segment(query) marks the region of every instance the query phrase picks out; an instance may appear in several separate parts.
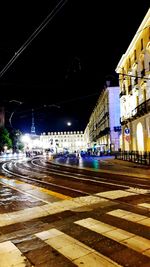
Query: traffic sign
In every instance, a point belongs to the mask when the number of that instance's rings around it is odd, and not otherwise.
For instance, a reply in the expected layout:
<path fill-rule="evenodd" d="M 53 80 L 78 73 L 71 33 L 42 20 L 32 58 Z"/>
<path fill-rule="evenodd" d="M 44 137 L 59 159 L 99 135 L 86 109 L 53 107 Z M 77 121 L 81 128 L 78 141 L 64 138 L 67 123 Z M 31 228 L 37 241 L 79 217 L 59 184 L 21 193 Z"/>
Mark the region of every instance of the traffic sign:
<path fill-rule="evenodd" d="M 125 135 L 130 135 L 130 129 L 126 127 L 124 131 Z"/>

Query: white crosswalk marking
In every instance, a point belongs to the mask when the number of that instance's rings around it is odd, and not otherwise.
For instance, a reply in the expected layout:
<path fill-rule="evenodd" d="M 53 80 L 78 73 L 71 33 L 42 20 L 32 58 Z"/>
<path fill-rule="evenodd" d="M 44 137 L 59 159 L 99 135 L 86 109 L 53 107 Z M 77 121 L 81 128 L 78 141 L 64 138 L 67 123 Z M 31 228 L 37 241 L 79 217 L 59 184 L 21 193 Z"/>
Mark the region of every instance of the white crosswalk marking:
<path fill-rule="evenodd" d="M 109 199 L 116 199 L 120 198 L 125 197 L 136 195 L 137 195 L 137 193 L 129 192 L 128 192 L 125 190 L 113 190 L 111 191 L 107 191 L 95 194 L 95 195 L 108 198 Z"/>
<path fill-rule="evenodd" d="M 129 221 L 136 222 L 142 225 L 146 226 L 150 226 L 150 218 L 146 216 L 137 214 L 135 213 L 129 212 L 125 210 L 118 209 L 116 210 L 111 211 L 106 213 L 115 217 L 122 218 Z"/>
<path fill-rule="evenodd" d="M 126 246 L 134 250 L 150 257 L 150 240 L 147 239 L 131 233 L 122 229 L 113 227 L 110 225 L 91 218 L 86 218 L 88 219 L 83 219 L 75 222 L 75 223 L 84 227 L 88 229 L 98 233 L 111 239 L 117 241 Z"/>
<path fill-rule="evenodd" d="M 115 203 L 113 200 L 120 198 L 138 195 L 138 193 L 145 193 L 136 190 L 135 191 L 129 190 L 114 190 L 102 192 L 89 196 L 79 197 L 72 199 L 57 202 L 13 212 L 0 214 L 0 227 L 26 221 L 37 218 L 59 213 L 68 210 L 73 210 L 79 208 L 90 207 L 93 205 L 97 204 L 102 206 L 111 203 Z M 74 238 L 54 228 L 52 229 L 35 234 L 35 236 L 39 238 L 75 264 L 75 265 L 84 267 L 117 267 L 122 266 L 115 262 L 116 258 L 109 259 L 108 255 L 106 252 L 107 257 Z M 102 235 L 123 245 L 148 257 L 150 257 L 150 240 L 147 239 L 111 225 L 91 218 L 85 218 L 74 223 Z M 27 259 L 15 245 L 10 241 L 0 243 L 0 267 L 25 267 L 27 264 Z M 116 209 L 108 212 L 106 214 L 127 220 L 129 222 L 137 223 L 144 226 L 150 226 L 150 218 L 146 216 L 120 209 Z M 150 203 L 140 203 L 139 206 L 150 209 Z M 121 264 L 123 264 L 121 260 Z"/>
<path fill-rule="evenodd" d="M 139 206 L 150 209 L 150 203 L 142 203 L 140 204 L 137 205 Z"/>
<path fill-rule="evenodd" d="M 75 239 L 64 233 L 56 229 L 49 229 L 51 230 L 40 232 L 42 233 L 35 234 L 37 237 L 43 240 L 52 247 L 69 259 L 75 264 L 78 266 L 93 267 L 117 267 L 121 266 L 103 255 L 99 253 Z"/>
<path fill-rule="evenodd" d="M 125 190 L 129 192 L 134 192 L 138 194 L 146 194 L 150 193 L 150 190 L 148 189 L 144 189 L 131 187 L 128 189 Z"/>
<path fill-rule="evenodd" d="M 7 242 L 0 243 L 0 267 L 10 267 L 12 266 L 23 267 L 27 266 L 25 260 L 26 262 L 26 258 L 23 256 L 22 255 L 19 249 L 10 241 L 5 241 Z"/>
<path fill-rule="evenodd" d="M 108 201 L 107 199 L 96 197 L 98 196 L 86 196 L 84 197 L 79 197 L 72 199 L 67 200 L 63 200 L 59 202 L 55 202 L 41 206 L 38 206 L 30 208 L 26 208 L 26 209 L 13 212 L 5 213 L 1 214 L 0 219 L 0 227 L 2 227 L 6 225 L 10 225 L 15 223 L 22 222 L 50 215 L 62 212 L 68 210 L 70 210 L 83 207 L 87 207 L 91 205 L 100 204 L 102 205 Z"/>

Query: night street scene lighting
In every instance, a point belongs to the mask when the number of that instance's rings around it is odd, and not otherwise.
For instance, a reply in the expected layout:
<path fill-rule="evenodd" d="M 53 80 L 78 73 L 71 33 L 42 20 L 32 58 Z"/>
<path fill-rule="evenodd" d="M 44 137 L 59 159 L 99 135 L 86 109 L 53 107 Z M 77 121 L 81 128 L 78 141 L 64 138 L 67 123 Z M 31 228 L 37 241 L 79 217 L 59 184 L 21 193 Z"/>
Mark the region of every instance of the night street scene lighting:
<path fill-rule="evenodd" d="M 8 4 L 5 0 L 1 5 L 0 81 L 1 92 L 0 99 L 0 254 L 0 267 L 22 266 L 35 267 L 55 266 L 60 267 L 82 266 L 89 267 L 150 267 L 150 214 L 150 72 L 150 6 L 147 0 L 140 5 L 135 1 L 126 2 L 110 1 L 109 6 L 106 1 L 99 5 L 99 0 L 92 3 L 88 1 L 54 0 L 18 5 L 13 1 Z"/>

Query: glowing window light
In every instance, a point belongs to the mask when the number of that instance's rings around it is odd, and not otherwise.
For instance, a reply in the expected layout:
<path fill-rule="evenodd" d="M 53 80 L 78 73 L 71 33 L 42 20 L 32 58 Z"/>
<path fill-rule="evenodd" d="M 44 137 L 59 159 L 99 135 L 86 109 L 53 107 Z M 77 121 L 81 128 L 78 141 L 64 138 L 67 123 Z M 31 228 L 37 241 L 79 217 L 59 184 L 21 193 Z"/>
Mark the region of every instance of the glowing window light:
<path fill-rule="evenodd" d="M 144 140 L 143 131 L 143 127 L 141 123 L 139 122 L 137 125 L 137 141 L 138 151 L 144 151 Z"/>

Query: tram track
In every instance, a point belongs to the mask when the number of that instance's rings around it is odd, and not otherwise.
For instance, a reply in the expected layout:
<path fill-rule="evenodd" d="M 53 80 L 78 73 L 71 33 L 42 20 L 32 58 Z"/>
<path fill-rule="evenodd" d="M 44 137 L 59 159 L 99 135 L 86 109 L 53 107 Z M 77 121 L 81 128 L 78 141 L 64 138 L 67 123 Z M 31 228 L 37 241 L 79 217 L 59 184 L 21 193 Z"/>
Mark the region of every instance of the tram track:
<path fill-rule="evenodd" d="M 72 173 L 60 170 L 60 171 L 52 169 L 53 170 L 49 169 L 49 170 L 43 166 L 33 163 L 33 160 L 28 162 L 31 163 L 31 166 L 28 165 L 27 172 L 30 173 L 30 172 L 33 173 L 33 170 L 37 175 L 37 171 L 39 176 L 39 170 L 41 175 L 42 173 L 44 178 L 40 178 L 46 180 L 46 179 L 50 180 L 55 179 L 55 181 L 58 181 L 58 183 L 62 182 L 62 179 L 60 178 L 63 178 L 63 183 L 66 181 L 70 181 L 70 180 L 74 181 L 79 184 L 79 182 L 81 187 L 83 183 L 88 185 L 90 184 L 94 186 L 99 186 L 99 185 L 103 186 L 108 187 L 114 189 L 114 185 L 114 184 L 109 182 L 109 183 L 98 180 L 92 179 L 90 179 L 90 175 L 87 179 L 86 176 L 88 175 L 82 175 L 82 178 L 80 174 L 79 176 L 81 177 L 76 177 L 79 175 L 73 175 Z M 22 171 L 23 164 L 20 165 L 22 166 L 18 166 L 18 162 L 14 163 L 15 169 L 16 167 Z M 121 186 L 115 185 L 116 187 L 121 189 L 124 188 L 130 188 L 127 186 Z M 45 176 L 46 173 L 49 176 Z M 97 191 L 98 190 L 94 191 L 97 192 Z M 42 167 L 42 172 L 41 170 Z M 42 177 L 42 175 L 40 176 Z M 91 193 L 90 191 L 89 193 Z M 26 166 L 26 163 L 25 164 Z M 69 177 L 69 180 L 68 179 Z"/>
<path fill-rule="evenodd" d="M 64 191 L 66 191 L 66 195 L 72 196 L 72 192 L 73 193 L 77 193 L 77 196 L 82 195 L 80 196 L 90 195 L 89 193 L 84 191 L 75 189 L 61 185 L 55 184 L 56 183 L 47 182 L 42 180 L 42 181 L 36 178 L 32 178 L 28 176 L 20 174 L 21 173 L 14 172 L 7 169 L 6 164 L 8 163 L 4 163 L 2 166 L 3 171 L 4 171 L 9 174 L 13 176 L 17 177 L 17 179 L 22 180 L 25 182 L 30 182 L 30 183 L 38 185 L 48 189 L 50 187 L 51 190 L 58 190 L 56 191 L 62 193 L 61 191 L 63 190 L 63 194 L 65 193 Z M 75 197 L 74 194 L 73 197 Z M 69 193 L 70 191 L 71 193 Z"/>
<path fill-rule="evenodd" d="M 15 162 L 14 165 L 17 169 L 17 175 L 20 168 L 22 174 L 22 171 L 27 172 L 32 176 L 33 176 L 38 173 L 38 175 L 41 175 L 41 179 L 47 177 L 42 175 L 48 175 L 48 179 L 49 177 L 54 178 L 50 176 L 55 174 L 55 178 L 58 177 L 68 178 L 82 182 L 90 183 L 99 185 L 101 184 L 105 184 L 105 185 L 128 188 L 131 187 L 135 187 L 144 188 L 150 189 L 150 187 L 148 183 L 147 185 L 147 180 L 145 178 L 144 180 L 133 177 L 132 178 L 133 181 L 124 181 L 123 177 L 122 178 L 123 180 L 113 179 L 115 178 L 110 178 L 110 175 L 108 175 L 107 180 L 103 176 L 103 174 L 99 176 L 92 176 L 88 174 L 78 173 L 76 171 L 75 175 L 70 171 L 68 171 L 68 165 L 67 167 L 67 171 L 65 170 L 64 172 L 63 167 L 65 166 L 58 165 L 51 163 L 49 169 L 49 164 L 45 163 L 40 160 L 40 162 L 40 164 L 36 162 L 39 162 L 39 160 L 35 159 L 33 159 L 27 163 L 21 162 L 21 167 L 19 162 Z M 137 184 L 137 179 L 141 182 Z M 117 179 L 117 175 L 115 175 L 116 177 Z M 108 180 L 112 179 L 111 180 L 111 181 Z M 26 166 L 23 165 L 25 164 Z M 72 171 L 72 166 L 71 169 Z M 117 182 L 118 184 L 115 183 Z"/>
<path fill-rule="evenodd" d="M 29 161 L 14 161 L 8 162 L 3 164 L 3 170 L 8 173 L 15 176 L 37 184 L 37 183 L 44 187 L 49 187 L 52 191 L 52 187 L 57 190 L 60 188 L 62 190 L 68 190 L 68 192 L 74 192 L 78 193 L 82 195 L 87 194 L 91 194 L 96 193 L 102 191 L 98 188 L 105 187 L 105 191 L 108 188 L 113 190 L 117 189 L 124 190 L 128 189 L 137 188 L 145 189 L 149 190 L 150 188 L 148 185 L 142 183 L 136 185 L 132 182 L 127 182 L 121 181 L 117 184 L 115 179 L 111 179 L 111 181 L 105 178 L 97 176 L 92 176 L 82 173 L 78 173 L 72 174 L 72 167 L 69 172 L 69 169 L 67 165 L 67 169 L 63 166 L 45 162 L 39 159 L 33 159 Z M 71 183 L 71 187 L 67 186 L 69 181 Z M 92 185 L 92 191 L 89 187 L 89 184 Z M 11 170 L 9 165 L 9 164 L 11 164 Z M 134 181 L 135 183 L 135 178 Z M 84 186 L 84 191 L 83 189 Z"/>
<path fill-rule="evenodd" d="M 15 176 L 20 179 L 24 179 L 26 181 L 31 182 L 31 181 L 37 184 L 43 185 L 45 188 L 45 184 L 48 187 L 54 187 L 49 189 L 53 190 L 57 187 L 57 191 L 60 188 L 64 190 L 66 190 L 80 194 L 85 195 L 99 192 L 97 185 L 100 183 L 97 181 L 86 179 L 76 178 L 75 176 L 68 174 L 69 175 L 60 172 L 56 174 L 56 172 L 49 172 L 45 170 L 41 172 L 40 170 L 40 177 L 39 174 L 39 170 L 38 170 L 36 165 L 29 166 L 28 167 L 26 161 L 25 163 L 21 162 L 13 161 L 12 162 L 8 162 L 3 164 L 3 170 L 13 176 Z M 68 184 L 68 180 L 65 178 L 69 178 L 68 177 L 74 180 L 75 180 L 76 185 L 75 183 L 74 186 L 78 185 L 78 189 L 74 187 L 75 188 L 72 188 L 65 186 L 59 183 L 63 183 L 67 182 Z M 79 190 L 79 189 L 82 185 L 83 188 L 83 182 L 87 182 L 86 188 L 87 187 L 88 191 Z M 96 183 L 96 188 L 91 190 L 91 186 L 90 188 L 88 183 L 93 183 L 94 186 Z M 58 183 L 50 182 L 48 181 L 50 180 L 54 180 L 54 178 L 49 175 L 52 174 L 55 176 L 55 181 Z M 59 180 L 61 179 L 56 179 L 56 176 L 60 178 L 60 177 L 64 179 Z M 73 182 L 72 181 L 71 186 L 73 186 Z M 26 175 L 21 173 L 27 173 Z M 49 174 L 46 177 L 45 174 Z M 38 177 L 37 178 L 37 173 L 38 173 Z M 26 166 L 23 165 L 25 164 Z M 85 187 L 85 183 L 84 186 Z"/>
<path fill-rule="evenodd" d="M 62 168 L 61 171 L 61 175 L 66 174 L 64 175 L 69 175 L 69 177 L 71 177 L 77 179 L 81 179 L 84 181 L 97 182 L 100 184 L 104 182 L 106 184 L 111 185 L 122 186 L 124 187 L 135 186 L 135 185 L 142 188 L 148 187 L 150 190 L 150 183 L 149 185 L 147 179 L 130 176 L 120 175 L 119 173 L 114 175 L 113 173 L 105 174 L 103 172 L 95 175 L 95 172 L 93 171 L 89 171 L 81 169 L 76 168 L 71 166 L 69 167 L 63 166 L 58 164 L 43 162 L 41 159 L 40 162 L 43 165 L 41 165 L 37 163 L 35 165 L 34 160 L 30 161 L 37 167 L 42 169 L 46 167 L 46 171 L 47 170 L 51 173 L 59 173 L 59 169 L 57 168 Z M 76 171 L 75 177 L 70 175 L 71 172 L 72 171 Z M 126 181 L 125 179 L 129 178 L 127 177 L 131 178 L 134 181 Z M 116 185 L 116 181 L 119 184 L 117 185 Z M 80 172 L 81 170 L 81 173 L 78 173 L 78 171 Z M 65 171 L 62 169 L 65 168 Z M 69 169 L 71 170 L 68 171 L 68 168 Z M 50 164 L 50 169 L 49 167 Z M 67 167 L 67 171 L 66 170 Z M 85 175 L 84 173 L 85 171 Z M 115 180 L 114 178 L 115 176 Z M 119 180 L 118 178 L 119 176 Z"/>
<path fill-rule="evenodd" d="M 46 181 L 39 179 L 31 177 L 28 176 L 30 175 L 25 175 L 21 174 L 16 171 L 10 170 L 8 168 L 9 163 L 7 162 L 2 165 L 3 171 L 7 172 L 10 175 L 14 177 L 14 176 L 19 180 L 29 183 L 51 190 L 73 197 L 86 196 L 92 196 L 100 198 L 102 197 L 98 195 L 97 196 L 96 192 L 90 192 L 87 190 L 81 190 L 74 188 L 69 187 L 71 186 L 66 186 L 52 182 Z M 131 203 L 127 203 L 118 199 L 113 199 L 113 202 L 117 204 L 124 204 L 130 207 L 137 207 L 135 204 Z M 32 166 L 34 160 L 29 161 L 31 162 L 27 162 L 32 165 L 31 166 L 29 164 L 29 167 L 28 172 L 31 167 L 32 167 L 32 176 L 33 174 L 33 166 Z M 130 188 L 131 189 L 130 191 L 132 194 L 132 188 L 129 187 L 131 186 L 126 186 L 126 184 L 122 190 L 125 191 Z M 115 183 L 113 191 L 114 190 L 119 190 L 120 185 L 116 185 Z M 18 163 L 13 161 L 11 164 L 18 168 Z M 103 196 L 102 199 L 106 199 L 110 201 L 111 199 L 108 197 Z M 102 183 L 99 181 L 93 181 L 96 183 L 100 185 Z M 23 166 L 23 162 L 20 162 L 21 164 L 20 168 L 24 167 Z M 38 165 L 38 167 L 34 165 L 34 168 L 41 168 Z M 35 173 L 39 172 L 39 169 L 37 169 Z M 101 192 L 98 187 L 97 193 L 98 192 Z M 143 193 L 138 193 L 138 195 L 143 195 Z M 109 191 L 110 190 L 111 192 L 110 186 L 108 190 Z M 88 178 L 88 182 L 90 182 L 89 180 Z M 140 209 L 144 209 L 142 208 L 140 207 Z M 80 178 L 78 177 L 77 177 L 78 179 Z M 133 193 L 135 193 L 134 190 Z M 28 166 L 27 164 L 26 167 Z"/>

